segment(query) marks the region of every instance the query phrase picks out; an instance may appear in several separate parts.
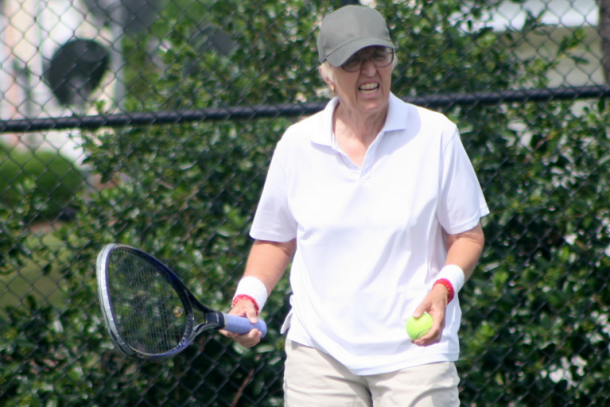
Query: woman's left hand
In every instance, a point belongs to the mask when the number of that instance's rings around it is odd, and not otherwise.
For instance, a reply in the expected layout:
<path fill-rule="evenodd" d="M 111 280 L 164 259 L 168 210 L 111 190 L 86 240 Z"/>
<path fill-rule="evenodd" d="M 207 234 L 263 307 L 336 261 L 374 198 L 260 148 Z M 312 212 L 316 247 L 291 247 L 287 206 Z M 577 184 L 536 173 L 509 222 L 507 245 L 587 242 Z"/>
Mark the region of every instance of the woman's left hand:
<path fill-rule="evenodd" d="M 447 234 L 447 240 L 448 250 L 446 264 L 453 264 L 459 266 L 464 272 L 466 281 L 470 277 L 483 249 L 485 238 L 480 222 L 478 225 L 468 231 L 456 234 Z M 420 317 L 424 312 L 428 312 L 432 316 L 433 322 L 432 327 L 428 333 L 422 337 L 411 342 L 419 346 L 426 346 L 440 342 L 443 329 L 445 325 L 445 317 L 448 300 L 449 291 L 443 284 L 436 284 L 426 296 L 422 302 L 416 309 L 412 316 L 416 318 Z"/>
<path fill-rule="evenodd" d="M 433 322 L 432 327 L 427 334 L 416 340 L 412 341 L 415 344 L 419 346 L 426 346 L 440 342 L 443 329 L 445 325 L 445 311 L 447 306 L 448 294 L 449 294 L 447 288 L 441 284 L 436 284 L 426 296 L 420 305 L 416 309 L 413 314 L 413 317 L 418 318 L 422 316 L 426 312 L 432 316 Z"/>

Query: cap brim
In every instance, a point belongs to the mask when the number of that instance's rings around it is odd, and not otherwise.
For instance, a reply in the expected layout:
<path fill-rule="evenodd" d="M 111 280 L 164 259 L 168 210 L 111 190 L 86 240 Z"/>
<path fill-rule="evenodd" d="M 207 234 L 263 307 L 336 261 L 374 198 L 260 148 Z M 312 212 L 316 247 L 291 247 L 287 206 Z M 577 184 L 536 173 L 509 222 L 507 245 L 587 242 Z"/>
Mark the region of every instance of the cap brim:
<path fill-rule="evenodd" d="M 343 45 L 325 58 L 332 65 L 337 67 L 342 65 L 355 53 L 364 48 L 372 46 L 383 46 L 395 49 L 394 45 L 391 41 L 375 38 L 362 38 L 350 42 Z"/>

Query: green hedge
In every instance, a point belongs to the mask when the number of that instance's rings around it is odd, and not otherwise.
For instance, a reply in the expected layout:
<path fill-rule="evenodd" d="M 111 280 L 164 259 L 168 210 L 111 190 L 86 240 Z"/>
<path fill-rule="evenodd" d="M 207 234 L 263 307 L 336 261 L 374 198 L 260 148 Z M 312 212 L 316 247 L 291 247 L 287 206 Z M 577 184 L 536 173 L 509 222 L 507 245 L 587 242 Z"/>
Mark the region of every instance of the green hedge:
<path fill-rule="evenodd" d="M 35 198 L 39 200 L 39 213 L 34 214 L 36 220 L 47 221 L 72 218 L 74 214 L 70 206 L 85 182 L 83 173 L 71 160 L 63 156 L 54 150 L 32 150 L 25 148 L 17 148 L 0 145 L 0 203 L 11 209 L 26 205 L 25 200 L 24 189 L 32 189 L 29 199 Z"/>
<path fill-rule="evenodd" d="M 205 335 L 183 353 L 167 361 L 153 363 L 128 360 L 113 349 L 100 316 L 93 269 L 97 252 L 105 242 L 124 242 L 153 253 L 176 269 L 205 303 L 227 310 L 250 245 L 247 234 L 274 145 L 291 121 L 284 118 L 122 129 L 102 135 L 84 135 L 89 167 L 105 181 L 116 180 L 88 202 L 81 196 L 75 225 L 63 225 L 56 234 L 64 243 L 63 252 L 45 252 L 49 261 L 58 261 L 66 303 L 55 307 L 29 300 L 22 308 L 9 310 L 9 323 L 0 333 L 0 405 L 146 406 L 263 406 L 282 405 L 283 338 L 277 331 L 287 311 L 288 283 L 283 278 L 262 315 L 269 321 L 269 337 L 258 347 L 245 352 L 220 335 Z M 456 121 L 485 191 L 492 214 L 483 221 L 488 242 L 478 269 L 460 294 L 464 315 L 461 332 L 460 387 L 464 406 L 575 406 L 608 405 L 607 379 L 610 375 L 609 344 L 610 264 L 605 253 L 610 245 L 609 133 L 608 108 L 601 100 L 574 114 L 576 104 L 556 102 L 452 107 L 444 111 Z M 167 40 L 168 47 L 160 53 L 168 69 L 148 77 L 154 87 L 138 87 L 128 105 L 141 110 L 171 109 L 321 100 L 315 92 L 325 86 L 316 74 L 317 62 L 314 41 L 316 19 L 332 8 L 334 2 L 290 0 L 282 2 L 238 1 L 191 3 L 185 0 L 173 2 L 153 31 Z M 523 85 L 544 86 L 553 62 L 515 60 L 510 37 L 501 38 L 490 30 L 475 28 L 488 2 L 473 0 L 466 11 L 458 0 L 398 2 L 378 1 L 378 9 L 387 17 L 398 48 L 399 63 L 394 80 L 394 92 L 399 96 L 506 89 Z M 239 47 L 227 58 L 193 49 L 187 40 L 203 17 L 239 35 Z M 570 56 L 570 47 L 562 49 L 556 60 Z"/>

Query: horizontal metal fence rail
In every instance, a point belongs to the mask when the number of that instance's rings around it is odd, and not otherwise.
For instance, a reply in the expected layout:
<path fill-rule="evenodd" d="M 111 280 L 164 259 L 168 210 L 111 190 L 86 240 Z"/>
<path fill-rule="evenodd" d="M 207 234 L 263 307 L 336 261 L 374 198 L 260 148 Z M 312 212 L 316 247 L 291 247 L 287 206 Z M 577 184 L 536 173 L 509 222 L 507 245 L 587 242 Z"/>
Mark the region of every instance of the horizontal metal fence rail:
<path fill-rule="evenodd" d="M 90 116 L 80 116 L 28 119 L 19 119 L 0 121 L 0 133 L 23 132 L 32 132 L 50 130 L 81 129 L 98 129 L 104 127 L 139 126 L 207 121 L 251 119 L 273 117 L 292 117 L 313 114 L 322 110 L 326 104 L 325 102 L 229 107 L 191 110 L 125 113 Z M 475 105 L 524 102 L 541 102 L 553 100 L 569 100 L 606 97 L 610 96 L 610 85 L 550 88 L 544 89 L 508 90 L 493 92 L 483 92 L 430 95 L 418 97 L 402 97 L 405 102 L 428 107 L 445 107 L 455 105 Z"/>

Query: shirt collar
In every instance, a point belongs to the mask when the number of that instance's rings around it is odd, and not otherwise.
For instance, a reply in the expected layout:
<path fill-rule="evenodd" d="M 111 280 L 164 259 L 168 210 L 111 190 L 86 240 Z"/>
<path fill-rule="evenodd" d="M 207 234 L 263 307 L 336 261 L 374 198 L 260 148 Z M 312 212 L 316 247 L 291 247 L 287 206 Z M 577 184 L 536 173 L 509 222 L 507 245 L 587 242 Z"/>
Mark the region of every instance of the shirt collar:
<path fill-rule="evenodd" d="M 405 130 L 407 126 L 408 116 L 408 109 L 406 103 L 401 100 L 391 92 L 389 100 L 388 112 L 385 123 L 380 133 L 401 130 Z M 334 111 L 339 101 L 336 97 L 329 102 L 321 113 L 321 126 L 318 131 L 313 132 L 311 136 L 311 141 L 317 144 L 329 146 L 333 146 L 332 137 L 332 120 Z"/>

